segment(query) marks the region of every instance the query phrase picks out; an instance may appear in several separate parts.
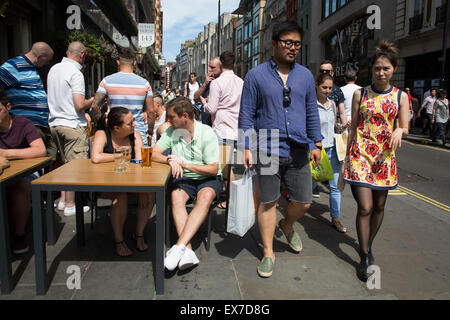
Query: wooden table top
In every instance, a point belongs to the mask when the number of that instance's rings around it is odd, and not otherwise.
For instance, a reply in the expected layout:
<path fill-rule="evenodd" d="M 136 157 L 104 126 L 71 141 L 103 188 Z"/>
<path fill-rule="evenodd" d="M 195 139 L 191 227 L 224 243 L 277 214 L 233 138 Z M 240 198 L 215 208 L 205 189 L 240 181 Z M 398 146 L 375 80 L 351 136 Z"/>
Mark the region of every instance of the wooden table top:
<path fill-rule="evenodd" d="M 170 172 L 170 165 L 152 162 L 152 168 L 142 168 L 140 164 L 131 163 L 125 172 L 120 173 L 114 172 L 114 162 L 101 163 L 95 164 L 91 162 L 91 159 L 75 159 L 68 163 L 33 181 L 32 184 L 43 185 L 74 185 L 108 186 L 165 186 L 167 178 Z"/>
<path fill-rule="evenodd" d="M 41 166 L 46 163 L 52 159 L 49 157 L 38 157 L 40 158 L 26 159 L 9 159 L 10 167 L 5 169 L 0 175 L 0 183 L 7 180 L 19 175 L 25 171 Z"/>

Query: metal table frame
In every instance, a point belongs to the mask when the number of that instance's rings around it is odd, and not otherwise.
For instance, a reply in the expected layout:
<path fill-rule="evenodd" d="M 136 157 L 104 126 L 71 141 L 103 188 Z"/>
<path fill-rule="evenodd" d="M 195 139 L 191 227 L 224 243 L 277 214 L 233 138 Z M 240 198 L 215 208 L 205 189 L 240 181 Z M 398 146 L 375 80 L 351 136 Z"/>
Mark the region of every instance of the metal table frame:
<path fill-rule="evenodd" d="M 43 232 L 43 221 L 41 211 L 41 192 L 47 191 L 75 191 L 76 213 L 77 242 L 79 246 L 84 246 L 85 242 L 83 206 L 81 196 L 78 192 L 156 192 L 156 249 L 155 288 L 157 294 L 164 294 L 164 279 L 165 223 L 166 198 L 165 195 L 170 174 L 169 174 L 164 186 L 106 186 L 84 185 L 64 185 L 32 184 L 33 225 L 34 233 L 36 284 L 36 291 L 37 295 L 45 295 L 48 285 L 46 257 L 46 251 Z M 48 229 L 48 233 L 54 235 L 54 214 L 49 214 L 52 218 L 46 223 L 51 225 Z"/>
<path fill-rule="evenodd" d="M 2 294 L 9 294 L 12 290 L 12 277 L 11 258 L 11 254 L 8 213 L 7 206 L 6 187 L 13 183 L 19 179 L 26 177 L 35 172 L 44 169 L 46 173 L 49 171 L 49 167 L 51 163 L 51 157 L 36 165 L 35 165 L 12 177 L 0 182 L 1 203 L 0 204 L 0 255 L 1 291 Z M 53 216 L 52 195 L 51 193 L 47 193 L 47 208 L 52 209 L 52 214 L 47 216 L 47 225 L 52 222 L 49 222 Z M 54 244 L 55 240 L 53 235 L 47 239 L 49 244 Z M 42 216 L 40 218 L 42 222 Z"/>

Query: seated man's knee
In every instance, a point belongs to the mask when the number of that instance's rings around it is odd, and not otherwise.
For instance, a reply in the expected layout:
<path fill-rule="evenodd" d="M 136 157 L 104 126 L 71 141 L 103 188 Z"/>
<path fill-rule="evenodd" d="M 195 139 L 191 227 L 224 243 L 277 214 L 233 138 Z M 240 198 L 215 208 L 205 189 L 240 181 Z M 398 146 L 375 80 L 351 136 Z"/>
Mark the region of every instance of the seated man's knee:
<path fill-rule="evenodd" d="M 172 204 L 173 206 L 178 205 L 185 205 L 189 199 L 189 197 L 186 192 L 181 189 L 176 189 L 172 191 L 171 196 Z"/>
<path fill-rule="evenodd" d="M 204 188 L 200 190 L 197 196 L 197 202 L 200 202 L 205 204 L 206 205 L 210 205 L 214 200 L 216 196 L 216 192 L 211 188 Z"/>

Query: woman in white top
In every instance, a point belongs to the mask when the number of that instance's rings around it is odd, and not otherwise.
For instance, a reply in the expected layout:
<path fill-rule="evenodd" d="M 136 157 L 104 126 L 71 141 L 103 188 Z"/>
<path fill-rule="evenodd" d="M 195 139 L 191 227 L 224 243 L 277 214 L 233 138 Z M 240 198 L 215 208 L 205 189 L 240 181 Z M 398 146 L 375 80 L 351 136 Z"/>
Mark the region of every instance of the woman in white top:
<path fill-rule="evenodd" d="M 330 200 L 329 200 L 331 220 L 331 224 L 337 231 L 345 233 L 347 230 L 342 224 L 339 219 L 340 213 L 341 194 L 337 186 L 340 168 L 341 167 L 336 150 L 335 134 L 336 114 L 336 107 L 333 100 L 328 98 L 333 88 L 333 79 L 328 73 L 320 73 L 316 80 L 316 91 L 318 102 L 318 106 L 320 121 L 321 131 L 323 138 L 322 145 L 332 166 L 334 175 L 334 180 L 329 180 L 330 192 Z"/>

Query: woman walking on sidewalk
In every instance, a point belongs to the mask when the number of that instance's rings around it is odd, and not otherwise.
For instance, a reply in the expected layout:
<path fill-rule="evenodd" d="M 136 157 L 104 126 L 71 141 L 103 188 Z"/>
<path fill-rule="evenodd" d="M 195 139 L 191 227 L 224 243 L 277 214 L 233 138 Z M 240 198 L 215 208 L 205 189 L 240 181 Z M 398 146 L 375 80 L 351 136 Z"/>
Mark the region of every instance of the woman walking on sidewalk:
<path fill-rule="evenodd" d="M 323 137 L 322 145 L 325 150 L 332 167 L 334 175 L 334 180 L 329 180 L 330 192 L 329 202 L 331 219 L 331 224 L 338 232 L 346 233 L 347 229 L 343 226 L 339 219 L 340 213 L 341 193 L 338 188 L 337 184 L 341 165 L 339 161 L 336 149 L 335 131 L 336 123 L 336 109 L 335 102 L 327 97 L 331 94 L 333 86 L 333 78 L 328 73 L 321 73 L 316 79 L 316 85 L 317 103 L 319 112 L 321 132 Z M 313 190 L 317 184 L 314 182 L 313 185 Z"/>
<path fill-rule="evenodd" d="M 355 91 L 352 102 L 352 121 L 348 141 L 344 181 L 351 185 L 352 194 L 357 204 L 356 230 L 357 230 L 361 261 L 357 270 L 358 277 L 365 282 L 369 276 L 366 268 L 374 262 L 371 248 L 375 237 L 382 223 L 388 190 L 396 188 L 398 180 L 395 152 L 396 148 L 401 146 L 402 137 L 406 136 L 408 132 L 409 114 L 409 103 L 407 94 L 390 84 L 391 79 L 398 66 L 398 52 L 392 43 L 381 41 L 372 60 L 372 69 L 373 85 Z M 393 129 L 398 118 L 398 126 Z"/>
<path fill-rule="evenodd" d="M 446 100 L 447 92 L 445 89 L 439 89 L 439 96 L 435 103 L 433 108 L 432 123 L 436 123 L 436 130 L 438 134 L 438 138 L 442 139 L 442 145 L 445 146 L 446 142 L 446 134 L 445 130 L 446 128 L 446 124 L 449 118 L 449 104 L 447 98 Z"/>

